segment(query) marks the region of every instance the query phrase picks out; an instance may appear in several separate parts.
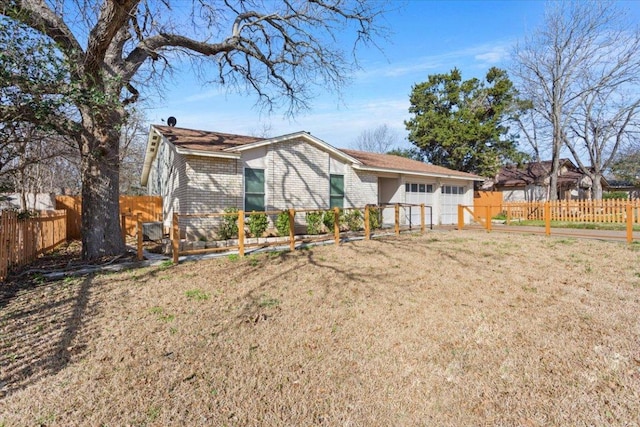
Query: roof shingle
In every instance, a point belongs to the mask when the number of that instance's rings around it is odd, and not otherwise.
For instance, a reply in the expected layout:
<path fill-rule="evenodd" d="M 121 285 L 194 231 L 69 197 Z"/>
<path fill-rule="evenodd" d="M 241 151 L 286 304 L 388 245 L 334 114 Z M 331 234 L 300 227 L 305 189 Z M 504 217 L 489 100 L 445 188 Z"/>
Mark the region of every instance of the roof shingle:
<path fill-rule="evenodd" d="M 366 166 L 383 169 L 402 170 L 428 174 L 447 175 L 464 178 L 479 179 L 479 176 L 465 172 L 458 171 L 439 166 L 428 164 L 415 160 L 395 155 L 374 153 L 347 149 L 340 150 L 358 160 Z"/>

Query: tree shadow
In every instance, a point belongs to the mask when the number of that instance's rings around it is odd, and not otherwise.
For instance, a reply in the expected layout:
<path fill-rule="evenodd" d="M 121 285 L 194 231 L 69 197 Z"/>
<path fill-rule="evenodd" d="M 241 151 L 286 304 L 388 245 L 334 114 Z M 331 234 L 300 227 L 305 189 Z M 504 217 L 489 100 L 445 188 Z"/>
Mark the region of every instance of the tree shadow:
<path fill-rule="evenodd" d="M 44 283 L 32 280 L 11 283 L 7 285 L 12 290 L 2 293 L 0 305 L 0 323 L 3 333 L 3 338 L 0 359 L 1 372 L 0 377 L 0 397 L 26 387 L 47 376 L 55 375 L 83 354 L 92 331 L 86 328 L 90 325 L 88 313 L 93 309 L 91 302 L 101 291 L 100 287 L 93 286 L 93 275 L 77 279 Z"/>

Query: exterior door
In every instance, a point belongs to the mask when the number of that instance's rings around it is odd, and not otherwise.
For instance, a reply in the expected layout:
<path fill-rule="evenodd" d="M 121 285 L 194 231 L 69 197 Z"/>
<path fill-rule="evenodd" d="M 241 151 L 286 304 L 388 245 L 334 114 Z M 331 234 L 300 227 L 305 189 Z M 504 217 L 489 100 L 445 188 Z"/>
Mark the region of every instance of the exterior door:
<path fill-rule="evenodd" d="M 458 216 L 458 204 L 465 204 L 465 198 L 466 188 L 462 186 L 446 185 L 442 185 L 440 224 L 457 224 Z"/>

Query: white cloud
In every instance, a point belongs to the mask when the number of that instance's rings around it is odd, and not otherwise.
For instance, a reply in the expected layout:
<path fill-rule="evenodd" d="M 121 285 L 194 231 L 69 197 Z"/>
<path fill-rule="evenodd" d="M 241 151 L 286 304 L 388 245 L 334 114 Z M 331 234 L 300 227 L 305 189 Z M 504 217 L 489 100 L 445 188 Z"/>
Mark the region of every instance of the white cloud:
<path fill-rule="evenodd" d="M 486 52 L 475 55 L 475 59 L 482 62 L 486 65 L 491 65 L 498 64 L 503 62 L 507 59 L 509 55 L 507 47 L 498 45 L 500 46 L 495 46 L 490 50 Z"/>

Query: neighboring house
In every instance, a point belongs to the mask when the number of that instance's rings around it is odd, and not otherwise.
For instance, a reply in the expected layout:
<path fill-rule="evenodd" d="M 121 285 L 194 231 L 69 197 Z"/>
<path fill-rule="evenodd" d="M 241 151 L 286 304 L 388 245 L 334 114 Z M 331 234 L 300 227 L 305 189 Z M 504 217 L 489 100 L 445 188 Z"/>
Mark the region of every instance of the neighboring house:
<path fill-rule="evenodd" d="M 477 176 L 396 156 L 338 149 L 306 132 L 301 132 L 270 138 L 261 138 L 165 126 L 151 125 L 141 180 L 141 184 L 147 187 L 148 194 L 162 195 L 165 226 L 169 227 L 173 213 L 190 214 L 221 212 L 224 208 L 233 207 L 247 211 L 275 211 L 289 208 L 300 209 L 317 209 L 363 207 L 368 204 L 403 203 L 424 203 L 432 207 L 432 219 L 435 224 L 452 224 L 457 222 L 457 204 L 473 205 L 474 181 L 484 180 Z M 419 222 L 419 211 L 413 208 L 413 223 Z M 386 214 L 385 223 L 393 220 Z"/>
<path fill-rule="evenodd" d="M 549 199 L 551 161 L 525 163 L 519 167 L 512 165 L 506 166 L 501 169 L 495 179 L 482 188 L 503 191 L 503 201 L 540 201 Z M 558 193 L 557 198 L 562 200 L 575 199 L 591 199 L 592 180 L 584 174 L 569 159 L 561 159 L 558 175 Z M 609 187 L 604 177 L 602 181 L 604 191 Z"/>
<path fill-rule="evenodd" d="M 640 199 L 640 186 L 632 182 L 620 180 L 617 180 L 614 178 L 607 179 L 609 185 L 608 192 L 617 192 L 626 193 L 628 198 L 635 199 Z"/>

